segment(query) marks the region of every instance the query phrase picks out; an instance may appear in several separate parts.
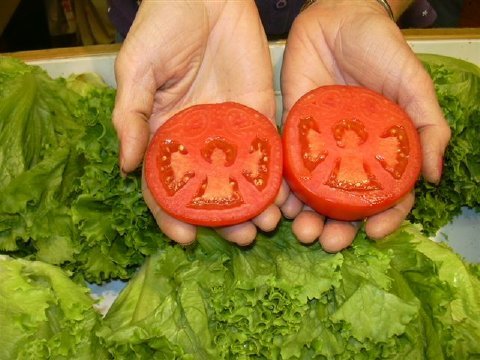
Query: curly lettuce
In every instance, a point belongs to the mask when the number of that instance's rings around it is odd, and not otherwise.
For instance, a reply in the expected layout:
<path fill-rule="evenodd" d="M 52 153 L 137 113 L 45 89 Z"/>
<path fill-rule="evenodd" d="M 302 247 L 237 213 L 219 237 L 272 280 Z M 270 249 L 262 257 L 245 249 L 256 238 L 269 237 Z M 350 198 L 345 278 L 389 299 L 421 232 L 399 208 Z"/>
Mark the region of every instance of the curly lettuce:
<path fill-rule="evenodd" d="M 149 258 L 113 304 L 97 334 L 113 358 L 210 359 L 215 358 L 298 359 L 370 359 L 374 358 L 397 359 L 466 359 L 480 356 L 480 280 L 473 268 L 446 246 L 431 241 L 415 226 L 407 223 L 394 234 L 377 243 L 366 238 L 363 232 L 359 233 L 352 247 L 338 254 L 327 254 L 318 244 L 308 247 L 301 245 L 292 235 L 289 222 L 284 221 L 275 234 L 260 236 L 254 246 L 244 249 L 227 243 L 212 231 L 202 230 L 197 245 L 187 249 L 176 247 L 168 248 Z"/>
<path fill-rule="evenodd" d="M 452 130 L 452 137 L 444 157 L 444 168 L 441 181 L 438 186 L 422 181 L 416 186 L 416 204 L 410 215 L 410 221 L 422 224 L 426 234 L 433 235 L 440 229 L 461 213 L 463 207 L 480 210 L 480 148 L 477 143 L 480 130 L 480 68 L 474 64 L 455 58 L 430 54 L 419 54 L 418 56 L 433 79 L 438 99 L 444 114 Z"/>
<path fill-rule="evenodd" d="M 63 266 L 78 276 L 97 283 L 115 278 L 128 279 L 145 258 L 167 243 L 166 238 L 161 234 L 142 197 L 139 172 L 122 179 L 118 167 L 118 141 L 110 119 L 116 90 L 106 86 L 97 76 L 90 74 L 53 79 L 39 67 L 27 65 L 12 58 L 0 57 L 0 164 L 0 251 L 11 256 L 25 257 Z"/>
<path fill-rule="evenodd" d="M 93 308 L 94 303 L 86 286 L 74 282 L 70 279 L 68 274 L 57 267 L 43 262 L 20 259 L 15 259 L 1 254 L 0 259 L 0 275 L 2 279 L 0 283 L 0 321 L 2 332 L 0 339 L 0 359 L 7 359 L 108 359 L 109 355 L 101 346 L 95 334 L 95 329 L 100 325 L 100 316 Z"/>

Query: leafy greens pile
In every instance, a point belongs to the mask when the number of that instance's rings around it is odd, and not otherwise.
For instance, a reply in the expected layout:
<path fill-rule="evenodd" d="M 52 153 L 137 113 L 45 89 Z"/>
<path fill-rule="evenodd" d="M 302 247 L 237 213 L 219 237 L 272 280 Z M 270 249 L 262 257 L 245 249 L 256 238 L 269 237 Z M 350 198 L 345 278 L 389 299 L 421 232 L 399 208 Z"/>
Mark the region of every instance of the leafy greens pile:
<path fill-rule="evenodd" d="M 139 173 L 122 178 L 117 167 L 118 144 L 111 120 L 115 92 L 92 73 L 53 80 L 41 69 L 7 57 L 0 59 L 0 252 L 7 255 L 0 259 L 0 322 L 2 330 L 0 358 L 116 358 L 206 359 L 215 358 L 322 359 L 471 359 L 480 357 L 480 265 L 467 263 L 445 245 L 432 242 L 424 233 L 432 234 L 458 214 L 463 206 L 479 209 L 480 155 L 475 145 L 479 128 L 480 71 L 472 63 L 426 54 L 420 58 L 433 77 L 442 108 L 453 129 L 453 138 L 447 153 L 443 179 L 438 188 L 422 182 L 417 189 L 417 203 L 409 220 L 398 231 L 379 242 L 370 241 L 361 230 L 350 248 L 338 254 L 326 254 L 319 245 L 303 246 L 291 235 L 291 223 L 285 219 L 274 233 L 259 235 L 254 246 L 242 249 L 225 241 L 212 231 L 200 228 L 197 242 L 186 249 L 172 244 L 160 232 L 142 199 Z M 85 281 L 101 283 L 115 278 L 131 279 L 102 320 L 94 310 Z"/>
<path fill-rule="evenodd" d="M 167 243 L 145 205 L 141 194 L 139 174 L 135 174 L 124 179 L 120 175 L 118 167 L 118 143 L 111 121 L 115 92 L 92 74 L 76 76 L 66 79 L 52 79 L 40 67 L 30 66 L 11 58 L 0 58 L 0 196 L 0 251 L 13 256 L 21 256 L 61 265 L 89 281 L 100 282 L 114 278 L 128 279 L 136 267 L 144 261 L 144 257 L 155 252 L 157 248 Z"/>
<path fill-rule="evenodd" d="M 472 63 L 450 57 L 420 53 L 419 57 L 434 81 L 438 99 L 447 120 L 452 130 L 452 137 L 444 157 L 444 169 L 440 184 L 436 186 L 423 181 L 416 186 L 416 203 L 410 217 L 411 222 L 421 223 L 426 234 L 433 235 L 443 226 L 449 223 L 453 218 L 461 213 L 462 207 L 466 207 L 476 210 L 480 210 L 480 148 L 477 143 L 480 132 L 480 68 Z"/>
<path fill-rule="evenodd" d="M 272 236 L 260 236 L 250 249 L 242 249 L 227 243 L 211 231 L 203 230 L 195 247 L 185 250 L 178 247 L 166 248 L 148 259 L 139 272 L 128 284 L 105 317 L 102 330 L 98 334 L 114 358 L 164 358 L 227 359 L 231 358 L 298 359 L 467 359 L 480 356 L 480 278 L 450 249 L 427 238 L 413 225 L 407 223 L 394 234 L 377 243 L 366 238 L 363 232 L 358 235 L 352 247 L 338 254 L 326 254 L 318 244 L 308 247 L 299 244 L 291 233 L 290 223 L 285 221 Z"/>

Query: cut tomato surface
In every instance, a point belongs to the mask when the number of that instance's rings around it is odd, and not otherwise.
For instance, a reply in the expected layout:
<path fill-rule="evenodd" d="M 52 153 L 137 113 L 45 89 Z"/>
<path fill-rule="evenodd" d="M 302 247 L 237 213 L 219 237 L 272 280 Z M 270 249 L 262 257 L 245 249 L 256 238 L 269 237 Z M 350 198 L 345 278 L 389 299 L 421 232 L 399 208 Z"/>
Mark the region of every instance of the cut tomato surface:
<path fill-rule="evenodd" d="M 147 185 L 158 205 L 165 211 L 177 219 L 193 224 L 213 227 L 237 224 L 253 218 L 273 203 L 279 190 L 282 178 L 282 150 L 281 139 L 276 127 L 268 118 L 255 110 L 237 103 L 227 102 L 218 104 L 205 104 L 192 106 L 176 114 L 159 128 L 151 140 L 146 154 L 144 171 Z"/>
<path fill-rule="evenodd" d="M 417 131 L 407 114 L 395 103 L 377 93 L 362 87 L 342 85 L 332 85 L 318 88 L 302 96 L 291 109 L 284 124 L 282 137 L 284 154 L 284 169 L 285 177 L 293 192 L 305 203 L 318 212 L 330 218 L 349 221 L 362 219 L 391 207 L 413 188 L 420 173 L 422 160 L 420 143 Z"/>

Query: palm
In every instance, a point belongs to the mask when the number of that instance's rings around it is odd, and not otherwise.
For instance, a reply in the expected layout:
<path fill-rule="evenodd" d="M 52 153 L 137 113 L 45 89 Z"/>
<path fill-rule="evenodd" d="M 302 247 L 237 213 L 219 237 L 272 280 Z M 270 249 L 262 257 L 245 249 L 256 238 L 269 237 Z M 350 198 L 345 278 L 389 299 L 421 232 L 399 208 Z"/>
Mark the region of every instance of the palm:
<path fill-rule="evenodd" d="M 270 60 L 268 50 L 268 46 L 261 33 L 261 28 L 251 29 L 242 34 L 242 23 L 228 23 L 228 27 L 218 27 L 214 28 L 204 43 L 203 47 L 185 55 L 187 59 L 180 64 L 174 64 L 170 70 L 172 74 L 181 73 L 185 74 L 181 81 L 164 88 L 158 89 L 156 93 L 152 121 L 152 131 L 160 123 L 174 112 L 193 104 L 232 101 L 240 102 L 256 109 L 273 119 L 274 115 L 274 100 Z"/>
<path fill-rule="evenodd" d="M 303 31 L 292 30 L 289 40 L 287 62 L 285 69 L 283 85 L 287 102 L 287 106 L 291 105 L 290 95 L 298 92 L 300 87 L 307 89 L 321 85 L 334 83 L 339 84 L 362 85 L 382 93 L 403 106 L 407 106 L 410 99 L 401 98 L 402 93 L 408 93 L 410 89 L 405 86 L 413 87 L 423 80 L 428 79 L 419 65 L 396 25 L 382 13 L 383 9 L 373 9 L 368 12 L 344 12 L 344 18 L 334 17 L 329 17 L 327 13 L 317 14 L 313 7 L 310 12 L 304 13 L 295 25 Z M 304 66 L 296 68 L 294 81 L 292 70 L 302 58 Z M 374 10 L 380 10 L 375 13 L 370 12 Z M 314 17 L 315 21 L 308 18 Z"/>
<path fill-rule="evenodd" d="M 207 11 L 204 6 L 198 5 L 188 11 L 194 13 L 179 25 L 173 28 L 153 26 L 162 22 L 159 18 L 154 25 L 147 17 L 156 15 L 150 12 L 148 8 L 143 9 L 146 15 L 140 12 L 138 23 L 132 27 L 132 35 L 127 38 L 120 61 L 124 62 L 123 67 L 137 70 L 142 63 L 144 69 L 143 79 L 148 85 L 150 92 L 154 93 L 150 123 L 151 131 L 155 131 L 160 124 L 176 112 L 192 104 L 227 101 L 238 101 L 255 108 L 272 119 L 274 115 L 274 99 L 270 61 L 267 43 L 254 6 L 240 5 L 224 5 L 214 19 L 204 20 Z M 167 39 L 160 44 L 151 40 L 160 37 Z M 138 76 L 132 73 L 125 76 Z"/>

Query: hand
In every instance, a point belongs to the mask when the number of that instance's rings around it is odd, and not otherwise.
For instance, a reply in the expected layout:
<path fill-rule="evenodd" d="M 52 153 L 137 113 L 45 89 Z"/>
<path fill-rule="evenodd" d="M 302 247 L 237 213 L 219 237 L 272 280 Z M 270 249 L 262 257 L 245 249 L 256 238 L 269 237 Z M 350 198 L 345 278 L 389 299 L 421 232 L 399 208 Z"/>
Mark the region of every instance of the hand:
<path fill-rule="evenodd" d="M 408 113 L 419 131 L 423 150 L 423 176 L 430 182 L 438 183 L 441 176 L 443 154 L 450 138 L 450 130 L 437 101 L 432 81 L 404 39 L 399 29 L 376 0 L 370 0 L 354 2 L 347 0 L 322 0 L 316 2 L 297 17 L 289 33 L 282 70 L 282 87 L 284 111 L 284 117 L 298 98 L 307 92 L 321 85 L 338 84 L 361 85 L 376 91 L 396 102 Z M 344 222 L 326 219 L 303 204 L 291 193 L 281 210 L 287 218 L 294 218 L 293 231 L 301 242 L 310 243 L 318 239 L 326 251 L 338 251 L 350 245 L 359 226 L 359 222 Z M 366 220 L 366 233 L 373 238 L 382 238 L 397 229 L 413 207 L 414 197 L 413 191 L 391 208 Z"/>
<path fill-rule="evenodd" d="M 116 60 L 115 69 L 118 89 L 113 119 L 120 141 L 120 165 L 123 172 L 129 172 L 138 167 L 141 162 L 150 138 L 158 127 L 176 112 L 194 104 L 236 101 L 256 109 L 274 121 L 275 115 L 272 68 L 267 41 L 254 2 L 208 1 L 197 1 L 170 2 L 143 1 L 135 20 Z M 225 239 L 241 244 L 248 244 L 254 240 L 258 228 L 266 231 L 273 230 L 282 216 L 279 207 L 275 203 L 252 221 L 234 226 L 216 229 Z M 178 243 L 187 244 L 193 242 L 196 236 L 196 227 L 179 221 L 166 214 L 155 202 L 144 181 L 143 191 L 146 202 L 164 233 Z M 279 204 L 285 200 L 287 192 L 282 190 L 279 195 Z"/>

